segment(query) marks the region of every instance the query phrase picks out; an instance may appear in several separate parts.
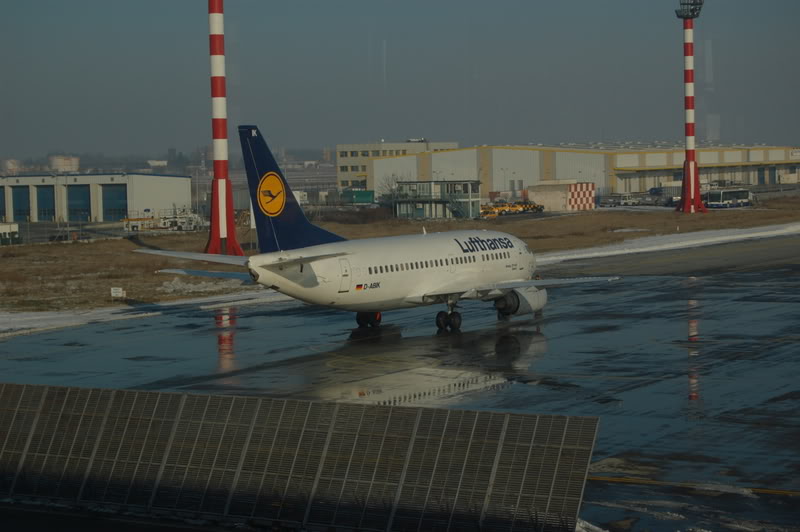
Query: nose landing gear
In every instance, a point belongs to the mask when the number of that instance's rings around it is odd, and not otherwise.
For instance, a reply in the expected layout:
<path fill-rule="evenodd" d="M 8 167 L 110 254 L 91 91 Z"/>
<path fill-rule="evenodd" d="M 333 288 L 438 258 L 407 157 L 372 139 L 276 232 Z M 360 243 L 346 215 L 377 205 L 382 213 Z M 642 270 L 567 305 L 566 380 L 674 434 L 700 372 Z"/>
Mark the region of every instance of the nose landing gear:
<path fill-rule="evenodd" d="M 382 316 L 380 312 L 360 312 L 356 313 L 356 322 L 360 328 L 373 327 L 379 327 L 382 319 Z"/>

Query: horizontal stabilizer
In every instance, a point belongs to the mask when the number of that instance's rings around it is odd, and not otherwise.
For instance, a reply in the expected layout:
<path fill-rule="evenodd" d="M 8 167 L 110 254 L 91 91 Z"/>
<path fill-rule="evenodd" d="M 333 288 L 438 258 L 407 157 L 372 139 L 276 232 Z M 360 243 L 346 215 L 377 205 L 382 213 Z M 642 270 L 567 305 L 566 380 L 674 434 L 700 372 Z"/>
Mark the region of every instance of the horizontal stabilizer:
<path fill-rule="evenodd" d="M 144 253 L 155 255 L 181 259 L 202 261 L 241 266 L 246 266 L 249 259 L 247 256 L 237 256 L 188 252 L 160 250 L 144 249 L 136 249 L 135 252 Z"/>
<path fill-rule="evenodd" d="M 240 280 L 252 284 L 253 282 L 248 273 L 240 272 L 228 272 L 210 271 L 198 270 L 176 269 L 162 269 L 164 270 L 159 270 L 155 273 L 162 273 L 184 275 L 190 276 L 205 277 L 231 279 Z"/>
<path fill-rule="evenodd" d="M 341 252 L 313 255 L 308 255 L 293 253 L 271 253 L 259 255 L 252 257 L 249 264 L 252 266 L 270 268 L 276 266 L 286 266 L 305 263 L 308 264 L 316 261 L 348 255 L 348 252 Z"/>

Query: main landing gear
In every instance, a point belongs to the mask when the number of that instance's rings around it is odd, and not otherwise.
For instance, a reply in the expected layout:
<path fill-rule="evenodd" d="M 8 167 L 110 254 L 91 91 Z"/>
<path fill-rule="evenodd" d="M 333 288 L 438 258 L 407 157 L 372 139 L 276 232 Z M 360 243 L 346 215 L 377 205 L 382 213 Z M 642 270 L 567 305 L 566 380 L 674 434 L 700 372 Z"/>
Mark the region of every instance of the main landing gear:
<path fill-rule="evenodd" d="M 358 312 L 356 315 L 356 319 L 357 323 L 360 328 L 371 327 L 379 327 L 381 322 L 382 316 L 380 312 Z"/>
<path fill-rule="evenodd" d="M 462 318 L 460 313 L 454 310 L 455 306 L 455 301 L 451 302 L 448 302 L 448 311 L 441 311 L 436 314 L 436 325 L 439 330 L 443 330 L 448 328 L 452 331 L 460 330 L 462 322 Z"/>

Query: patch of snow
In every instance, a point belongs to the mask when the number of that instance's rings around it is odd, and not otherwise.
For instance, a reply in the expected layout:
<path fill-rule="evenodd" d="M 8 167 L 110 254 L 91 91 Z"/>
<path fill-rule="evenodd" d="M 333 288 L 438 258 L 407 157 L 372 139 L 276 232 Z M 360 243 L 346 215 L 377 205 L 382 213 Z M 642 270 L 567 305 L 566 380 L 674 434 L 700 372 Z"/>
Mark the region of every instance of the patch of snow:
<path fill-rule="evenodd" d="M 241 291 L 240 283 L 236 282 L 238 291 L 232 294 L 210 296 L 146 305 L 139 307 L 122 306 L 85 310 L 32 312 L 0 312 L 0 340 L 14 336 L 31 334 L 58 329 L 95 323 L 141 318 L 159 315 L 166 309 L 176 306 L 193 305 L 203 310 L 213 309 L 225 306 L 240 306 L 291 300 L 290 297 L 268 289 L 251 287 L 245 291 Z"/>
<path fill-rule="evenodd" d="M 585 521 L 578 519 L 576 525 L 575 532 L 608 532 L 607 530 L 603 529 Z"/>
<path fill-rule="evenodd" d="M 747 488 L 721 484 L 699 484 L 693 486 L 694 489 L 704 491 L 708 491 L 718 493 L 726 493 L 739 495 L 750 498 L 758 498 L 758 496 L 751 490 Z"/>
<path fill-rule="evenodd" d="M 591 504 L 604 507 L 622 509 L 649 515 L 659 520 L 672 521 L 686 520 L 687 517 L 679 513 L 667 511 L 658 511 L 650 509 L 647 503 L 642 503 L 635 501 L 604 502 L 594 501 L 586 501 L 586 504 Z"/>

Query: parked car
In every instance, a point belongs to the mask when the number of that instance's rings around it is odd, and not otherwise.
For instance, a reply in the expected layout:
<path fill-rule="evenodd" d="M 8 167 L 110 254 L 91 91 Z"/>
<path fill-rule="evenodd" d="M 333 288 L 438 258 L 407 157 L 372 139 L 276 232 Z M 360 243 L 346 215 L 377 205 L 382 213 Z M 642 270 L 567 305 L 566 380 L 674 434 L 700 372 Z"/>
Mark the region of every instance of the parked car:
<path fill-rule="evenodd" d="M 599 207 L 616 207 L 620 205 L 618 196 L 612 195 L 607 195 L 609 196 L 604 196 L 600 198 Z"/>
<path fill-rule="evenodd" d="M 621 194 L 619 202 L 621 206 L 633 206 L 640 205 L 641 202 L 638 196 L 631 194 Z"/>

